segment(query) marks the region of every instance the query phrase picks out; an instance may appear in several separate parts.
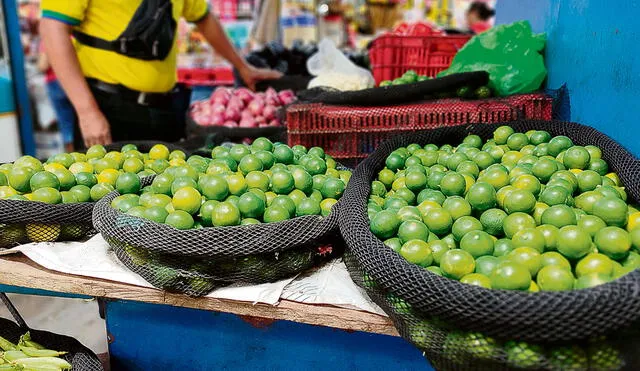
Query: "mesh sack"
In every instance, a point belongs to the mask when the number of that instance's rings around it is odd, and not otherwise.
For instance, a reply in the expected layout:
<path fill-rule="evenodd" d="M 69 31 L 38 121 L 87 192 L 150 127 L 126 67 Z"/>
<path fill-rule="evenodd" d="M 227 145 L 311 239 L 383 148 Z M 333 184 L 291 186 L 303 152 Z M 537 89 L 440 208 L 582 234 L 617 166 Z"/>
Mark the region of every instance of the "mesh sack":
<path fill-rule="evenodd" d="M 0 200 L 0 249 L 8 248 L 17 245 L 30 242 L 40 242 L 73 241 L 80 240 L 95 233 L 92 223 L 92 213 L 94 202 L 66 204 L 58 204 L 54 205 L 35 201 L 5 200 Z M 135 144 L 141 152 L 148 152 L 152 146 L 159 143 L 165 145 L 171 150 L 185 150 L 178 146 L 167 143 L 146 141 L 129 142 Z M 118 150 L 126 143 L 116 143 L 105 146 L 107 151 Z"/>
<path fill-rule="evenodd" d="M 471 88 L 476 88 L 487 84 L 490 76 L 484 71 L 466 73 L 454 74 L 448 76 L 410 84 L 386 86 L 355 91 L 340 91 L 328 88 L 315 88 L 299 92 L 297 96 L 301 102 L 310 103 L 320 103 L 338 105 L 382 106 L 420 101 L 440 93 L 454 93 L 458 88 L 467 86 Z"/>
<path fill-rule="evenodd" d="M 55 334 L 50 332 L 30 329 L 24 320 L 20 315 L 4 293 L 0 293 L 0 301 L 4 302 L 7 307 L 14 318 L 15 322 L 6 319 L 0 318 L 0 336 L 16 344 L 19 340 L 26 332 L 30 332 L 32 340 L 40 344 L 49 349 L 69 352 L 59 357 L 64 359 L 72 365 L 72 370 L 77 371 L 101 371 L 104 369 L 98 357 L 88 348 L 83 345 L 77 340 L 71 337 Z"/>
<path fill-rule="evenodd" d="M 560 292 L 529 293 L 487 289 L 465 284 L 436 275 L 407 261 L 386 246 L 370 232 L 366 206 L 371 184 L 387 157 L 395 148 L 412 143 L 459 144 L 467 134 L 476 134 L 486 140 L 500 124 L 476 124 L 418 132 L 393 138 L 383 144 L 356 169 L 342 199 L 340 228 L 346 242 L 349 255 L 346 260 L 352 276 L 392 318 L 403 336 L 424 351 L 426 356 L 440 369 L 494 369 L 518 367 L 537 369 L 573 368 L 568 360 L 577 359 L 573 369 L 616 369 L 623 364 L 632 369 L 640 366 L 637 354 L 631 348 L 640 338 L 636 332 L 640 319 L 640 271 L 636 270 L 612 282 L 589 289 Z M 579 145 L 596 145 L 602 149 L 603 157 L 620 177 L 630 197 L 636 201 L 640 199 L 640 188 L 636 183 L 640 173 L 640 162 L 612 139 L 592 128 L 574 123 L 538 121 L 519 121 L 507 123 L 517 131 L 545 130 L 554 135 L 566 135 Z"/>
<path fill-rule="evenodd" d="M 340 255 L 341 251 L 328 246 L 339 238 L 338 227 L 338 212 L 333 212 L 325 218 L 317 216 L 304 216 L 281 222 L 246 226 L 202 228 L 182 231 L 166 225 L 124 214 L 110 207 L 111 201 L 120 194 L 116 191 L 104 197 L 94 208 L 93 217 L 94 226 L 100 232 L 122 262 L 156 287 L 183 293 L 192 296 L 202 296 L 208 294 L 213 288 L 232 283 L 263 283 L 289 277 Z M 150 185 L 154 177 L 149 177 L 142 180 L 143 186 Z"/>

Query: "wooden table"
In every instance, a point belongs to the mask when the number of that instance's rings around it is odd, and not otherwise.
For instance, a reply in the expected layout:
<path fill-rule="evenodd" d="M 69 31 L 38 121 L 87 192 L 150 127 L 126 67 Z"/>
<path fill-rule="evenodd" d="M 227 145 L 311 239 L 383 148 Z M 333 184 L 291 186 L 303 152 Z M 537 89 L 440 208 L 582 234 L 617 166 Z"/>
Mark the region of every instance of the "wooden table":
<path fill-rule="evenodd" d="M 402 340 L 388 318 L 370 313 L 321 305 L 312 305 L 283 300 L 276 306 L 207 298 L 192 298 L 178 294 L 99 279 L 70 275 L 47 270 L 22 255 L 0 257 L 0 291 L 53 296 L 94 297 L 104 299 L 112 369 L 147 369 L 156 368 L 175 369 L 186 366 L 195 369 L 289 369 L 294 365 L 311 369 L 326 369 L 327 365 L 340 369 L 428 369 L 428 365 L 418 350 Z"/>

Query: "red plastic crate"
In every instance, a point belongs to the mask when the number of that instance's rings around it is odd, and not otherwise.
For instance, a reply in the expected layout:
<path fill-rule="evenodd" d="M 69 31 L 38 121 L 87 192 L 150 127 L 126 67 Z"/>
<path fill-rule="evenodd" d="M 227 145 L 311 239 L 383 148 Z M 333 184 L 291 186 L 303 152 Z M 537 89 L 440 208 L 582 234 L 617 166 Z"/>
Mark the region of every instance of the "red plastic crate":
<path fill-rule="evenodd" d="M 420 75 L 434 77 L 443 70 L 449 67 L 453 58 L 459 49 L 471 38 L 467 35 L 445 35 L 409 36 L 390 34 L 385 34 L 374 40 L 369 50 L 370 61 L 374 78 L 377 84 L 385 80 L 392 80 L 401 76 L 408 70 L 413 70 Z"/>
<path fill-rule="evenodd" d="M 475 100 L 445 99 L 416 104 L 380 107 L 361 107 L 331 106 L 320 104 L 300 104 L 290 106 L 287 110 L 287 135 L 289 145 L 301 144 L 307 147 L 320 146 L 330 155 L 346 164 L 354 165 L 369 154 L 385 139 L 403 132 L 474 123 L 492 123 L 513 121 L 519 119 L 531 119 L 550 120 L 552 115 L 552 98 L 542 94 L 527 94 L 507 97 Z"/>
<path fill-rule="evenodd" d="M 229 67 L 218 67 L 214 68 L 182 68 L 178 69 L 178 82 L 191 86 L 207 86 L 230 85 L 234 84 L 233 70 Z"/>

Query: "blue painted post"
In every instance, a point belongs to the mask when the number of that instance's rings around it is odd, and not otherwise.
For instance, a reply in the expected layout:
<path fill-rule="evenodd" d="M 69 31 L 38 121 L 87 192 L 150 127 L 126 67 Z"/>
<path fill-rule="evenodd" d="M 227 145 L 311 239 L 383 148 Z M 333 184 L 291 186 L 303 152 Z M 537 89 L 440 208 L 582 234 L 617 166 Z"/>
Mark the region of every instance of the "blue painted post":
<path fill-rule="evenodd" d="M 419 351 L 401 338 L 360 332 L 352 332 L 285 321 L 244 320 L 235 315 L 160 305 L 121 301 L 115 301 L 106 303 L 106 318 L 112 369 L 123 370 L 217 370 L 221 369 L 278 370 L 304 369 L 311 370 L 433 370 Z"/>
<path fill-rule="evenodd" d="M 23 153 L 34 156 L 36 151 L 35 141 L 33 131 L 33 119 L 31 113 L 31 108 L 30 97 L 28 92 L 24 67 L 25 63 L 22 46 L 20 38 L 20 30 L 16 0 L 2 0 L 2 11 L 4 15 L 5 31 L 9 45 L 10 63 L 12 74 L 19 117 L 20 131 Z"/>

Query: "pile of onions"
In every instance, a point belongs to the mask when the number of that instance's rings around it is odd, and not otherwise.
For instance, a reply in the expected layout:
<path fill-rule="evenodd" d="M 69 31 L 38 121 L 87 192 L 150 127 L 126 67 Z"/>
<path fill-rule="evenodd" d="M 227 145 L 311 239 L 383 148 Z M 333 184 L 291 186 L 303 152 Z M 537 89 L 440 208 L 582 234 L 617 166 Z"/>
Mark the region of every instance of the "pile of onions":
<path fill-rule="evenodd" d="M 209 100 L 195 102 L 191 108 L 191 116 L 198 125 L 205 126 L 220 126 L 250 128 L 277 126 L 282 125 L 276 114 L 278 108 L 291 103 L 295 100 L 295 94 L 290 90 L 278 92 L 271 88 L 265 92 L 255 93 L 245 88 L 232 89 L 224 88 L 217 88 L 212 94 Z"/>

